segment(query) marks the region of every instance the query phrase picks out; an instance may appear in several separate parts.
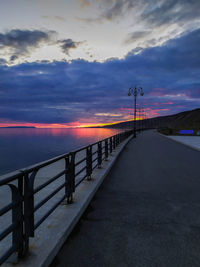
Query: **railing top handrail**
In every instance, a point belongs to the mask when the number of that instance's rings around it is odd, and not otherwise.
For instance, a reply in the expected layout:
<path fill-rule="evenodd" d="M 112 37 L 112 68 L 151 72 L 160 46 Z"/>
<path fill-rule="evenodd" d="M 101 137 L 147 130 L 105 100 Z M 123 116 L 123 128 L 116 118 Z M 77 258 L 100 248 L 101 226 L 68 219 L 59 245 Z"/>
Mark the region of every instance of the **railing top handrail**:
<path fill-rule="evenodd" d="M 10 182 L 11 182 L 17 178 L 22 174 L 20 171 L 21 170 L 17 170 L 12 172 L 11 172 L 0 176 L 0 186 L 1 186 Z"/>
<path fill-rule="evenodd" d="M 69 154 L 72 153 L 76 153 L 81 151 L 82 150 L 86 149 L 88 147 L 93 146 L 99 143 L 100 142 L 102 142 L 111 138 L 121 133 L 128 132 L 129 132 L 129 130 L 127 131 L 120 132 L 116 134 L 100 140 L 96 141 L 95 143 L 89 144 L 85 146 L 81 147 L 78 149 L 70 152 Z"/>
<path fill-rule="evenodd" d="M 0 186 L 1 186 L 13 181 L 23 175 L 34 171 L 49 165 L 58 161 L 68 156 L 73 153 L 77 153 L 85 149 L 90 146 L 93 146 L 99 143 L 109 139 L 121 133 L 123 133 L 131 131 L 132 130 L 127 130 L 129 131 L 124 131 L 108 137 L 101 140 L 96 141 L 96 142 L 82 147 L 78 149 L 72 151 L 52 158 L 35 164 L 29 166 L 6 174 L 0 176 Z"/>
<path fill-rule="evenodd" d="M 20 176 L 33 171 L 49 165 L 69 155 L 69 153 L 66 153 L 61 155 L 39 163 L 37 163 L 33 165 L 23 168 L 20 169 L 10 173 L 5 174 L 1 176 L 0 177 L 0 186 L 7 183 L 11 182 Z"/>

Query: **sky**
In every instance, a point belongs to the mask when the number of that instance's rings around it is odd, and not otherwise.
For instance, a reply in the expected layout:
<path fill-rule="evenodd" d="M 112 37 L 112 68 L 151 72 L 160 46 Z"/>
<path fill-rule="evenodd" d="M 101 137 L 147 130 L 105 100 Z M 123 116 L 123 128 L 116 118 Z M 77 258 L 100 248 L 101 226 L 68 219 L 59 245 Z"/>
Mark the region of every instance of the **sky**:
<path fill-rule="evenodd" d="M 100 124 L 129 120 L 133 118 L 133 96 L 127 97 L 129 87 L 142 86 L 145 96 L 138 96 L 137 105 L 145 111 L 147 117 L 153 117 L 171 114 L 200 107 L 200 0 L 194 0 L 41 0 L 0 0 L 0 126 L 21 125 L 43 127 L 63 127 Z"/>

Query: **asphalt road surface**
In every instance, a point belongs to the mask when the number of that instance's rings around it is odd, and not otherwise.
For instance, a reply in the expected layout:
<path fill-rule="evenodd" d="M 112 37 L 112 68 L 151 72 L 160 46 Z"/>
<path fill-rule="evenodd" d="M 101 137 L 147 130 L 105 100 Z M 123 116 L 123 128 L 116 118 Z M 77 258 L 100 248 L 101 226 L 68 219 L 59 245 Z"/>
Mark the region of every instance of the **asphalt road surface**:
<path fill-rule="evenodd" d="M 189 267 L 200 266 L 200 152 L 162 136 L 151 130 L 138 135 L 136 140 L 130 141 L 116 162 L 112 170 L 100 188 L 88 209 L 53 262 L 51 266 L 84 267 L 123 267 L 127 266 L 136 267 Z"/>

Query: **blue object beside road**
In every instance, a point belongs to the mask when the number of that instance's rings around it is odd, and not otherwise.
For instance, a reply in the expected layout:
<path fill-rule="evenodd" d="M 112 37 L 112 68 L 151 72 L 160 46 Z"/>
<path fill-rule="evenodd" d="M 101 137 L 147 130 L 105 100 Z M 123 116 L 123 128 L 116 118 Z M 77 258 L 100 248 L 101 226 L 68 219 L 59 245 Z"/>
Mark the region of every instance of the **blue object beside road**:
<path fill-rule="evenodd" d="M 179 133 L 182 134 L 194 134 L 194 130 L 180 130 Z"/>

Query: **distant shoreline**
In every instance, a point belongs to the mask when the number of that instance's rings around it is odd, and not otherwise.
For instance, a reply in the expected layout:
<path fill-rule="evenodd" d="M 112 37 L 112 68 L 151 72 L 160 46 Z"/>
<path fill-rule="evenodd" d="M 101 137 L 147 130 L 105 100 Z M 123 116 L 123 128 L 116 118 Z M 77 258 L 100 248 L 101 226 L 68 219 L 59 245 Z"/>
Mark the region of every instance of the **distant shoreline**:
<path fill-rule="evenodd" d="M 9 126 L 5 127 L 0 127 L 0 129 L 2 128 L 6 129 L 4 128 L 32 128 L 36 129 L 36 127 L 32 126 L 28 127 L 30 126 Z"/>

